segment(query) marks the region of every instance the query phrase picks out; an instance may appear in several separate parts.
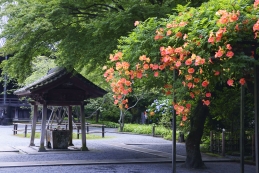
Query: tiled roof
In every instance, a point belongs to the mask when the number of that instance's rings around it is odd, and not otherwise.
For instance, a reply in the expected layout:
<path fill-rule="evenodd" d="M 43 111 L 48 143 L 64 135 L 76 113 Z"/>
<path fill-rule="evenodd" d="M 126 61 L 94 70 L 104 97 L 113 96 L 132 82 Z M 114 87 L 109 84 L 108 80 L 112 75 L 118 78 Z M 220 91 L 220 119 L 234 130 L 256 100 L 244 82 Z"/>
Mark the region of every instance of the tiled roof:
<path fill-rule="evenodd" d="M 23 93 L 27 91 L 29 92 L 30 90 L 38 88 L 52 82 L 53 81 L 57 80 L 57 79 L 66 74 L 67 74 L 67 71 L 63 68 L 55 68 L 56 70 L 50 73 L 49 73 L 41 78 L 30 84 L 28 84 L 28 85 L 21 88 L 13 92 L 15 93 L 13 94 L 20 95 L 20 93 Z"/>
<path fill-rule="evenodd" d="M 59 67 L 57 67 L 50 70 L 47 75 L 46 75 L 32 83 L 19 89 L 14 92 L 15 95 L 23 95 L 30 94 L 32 90 L 41 88 L 59 79 L 65 75 L 69 73 L 65 68 Z M 90 86 L 95 89 L 104 94 L 108 93 L 107 92 L 94 84 L 79 74 L 74 74 L 75 76 L 87 85 Z M 72 71 L 71 73 L 73 73 Z"/>

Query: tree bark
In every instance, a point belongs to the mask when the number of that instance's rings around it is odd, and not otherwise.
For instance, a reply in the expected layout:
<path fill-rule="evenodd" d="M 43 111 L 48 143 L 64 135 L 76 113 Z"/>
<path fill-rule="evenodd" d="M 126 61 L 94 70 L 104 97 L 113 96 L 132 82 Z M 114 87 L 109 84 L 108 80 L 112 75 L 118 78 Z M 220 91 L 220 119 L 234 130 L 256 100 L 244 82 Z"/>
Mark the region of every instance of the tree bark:
<path fill-rule="evenodd" d="M 124 113 L 121 109 L 120 112 L 120 121 L 119 119 L 120 127 L 120 132 L 123 132 L 124 124 Z"/>
<path fill-rule="evenodd" d="M 204 167 L 204 163 L 203 163 L 200 151 L 200 146 L 201 140 L 203 133 L 205 121 L 209 113 L 209 110 L 207 106 L 202 104 L 204 103 L 200 100 L 199 100 L 197 105 L 190 119 L 190 131 L 187 137 L 186 142 L 186 153 L 187 155 L 185 163 L 185 167 L 189 168 L 193 168 L 195 169 Z"/>

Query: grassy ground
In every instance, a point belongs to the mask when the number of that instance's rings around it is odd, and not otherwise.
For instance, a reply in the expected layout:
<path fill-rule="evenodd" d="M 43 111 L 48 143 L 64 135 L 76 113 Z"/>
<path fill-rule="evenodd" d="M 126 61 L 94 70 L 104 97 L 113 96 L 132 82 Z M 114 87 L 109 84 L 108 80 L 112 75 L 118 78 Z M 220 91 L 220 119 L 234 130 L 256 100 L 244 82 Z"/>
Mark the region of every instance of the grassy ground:
<path fill-rule="evenodd" d="M 153 133 L 153 124 L 132 124 L 128 123 L 124 125 L 123 132 L 127 132 L 131 133 L 140 134 L 152 135 Z M 168 140 L 172 140 L 172 131 L 171 127 L 166 127 L 159 125 L 155 125 L 155 136 L 159 136 L 163 137 L 163 138 Z M 102 124 L 106 126 L 108 128 L 118 128 L 118 132 L 119 130 L 119 123 L 110 122 L 106 121 L 100 121 L 97 123 L 94 121 L 88 120 L 86 121 L 92 124 Z M 176 139 L 178 139 L 179 132 L 177 130 L 176 135 Z"/>
<path fill-rule="evenodd" d="M 138 134 L 142 134 L 153 135 L 153 131 L 154 129 L 155 136 L 159 136 L 163 137 L 163 138 L 168 140 L 172 140 L 172 130 L 163 126 L 155 125 L 155 126 L 152 124 L 145 125 L 147 124 L 140 125 L 142 124 L 125 124 L 123 131 L 125 132 L 129 132 Z M 178 136 L 178 133 L 177 134 Z"/>

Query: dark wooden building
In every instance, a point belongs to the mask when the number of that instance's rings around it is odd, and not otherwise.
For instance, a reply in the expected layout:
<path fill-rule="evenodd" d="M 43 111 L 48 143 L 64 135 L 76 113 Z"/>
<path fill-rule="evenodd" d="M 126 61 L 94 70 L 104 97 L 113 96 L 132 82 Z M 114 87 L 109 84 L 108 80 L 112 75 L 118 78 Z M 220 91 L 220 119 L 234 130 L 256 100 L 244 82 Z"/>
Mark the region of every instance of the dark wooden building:
<path fill-rule="evenodd" d="M 17 96 L 13 94 L 13 90 L 18 87 L 14 81 L 8 81 L 7 76 L 5 74 L 3 79 L 0 83 L 0 93 L 1 91 L 0 98 L 0 125 L 8 125 L 18 121 L 30 121 L 31 111 L 31 107 L 29 103 L 24 100 L 25 101 L 20 100 Z M 4 61 L 2 60 L 9 58 L 7 57 L 0 57 L 0 61 Z"/>

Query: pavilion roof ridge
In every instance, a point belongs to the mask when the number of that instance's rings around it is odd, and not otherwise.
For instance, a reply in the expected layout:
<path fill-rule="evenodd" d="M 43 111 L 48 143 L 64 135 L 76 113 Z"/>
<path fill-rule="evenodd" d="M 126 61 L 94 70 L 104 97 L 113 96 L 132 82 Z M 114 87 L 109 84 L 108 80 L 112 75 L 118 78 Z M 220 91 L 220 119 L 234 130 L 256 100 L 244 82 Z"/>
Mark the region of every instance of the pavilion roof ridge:
<path fill-rule="evenodd" d="M 74 70 L 70 71 L 63 67 L 56 67 L 52 69 L 46 74 L 46 75 L 39 79 L 34 82 L 14 91 L 15 96 L 16 95 L 23 96 L 29 95 L 33 92 L 39 89 L 41 89 L 48 85 L 49 84 L 53 83 L 56 81 L 64 79 L 65 75 L 69 75 L 71 77 L 77 77 L 74 79 L 80 80 L 83 85 L 88 86 L 94 89 L 95 89 L 96 92 L 102 95 L 107 93 L 107 91 L 106 91 L 95 84 L 89 80 L 79 73 Z"/>
<path fill-rule="evenodd" d="M 14 90 L 14 94 L 18 94 L 22 92 L 24 92 L 29 89 L 34 89 L 40 86 L 44 86 L 43 85 L 55 80 L 68 73 L 66 69 L 61 67 L 57 68 L 56 67 L 55 71 L 54 71 L 50 73 L 46 73 L 48 74 L 35 81 L 21 88 L 16 90 L 15 92 Z M 53 75 L 54 76 L 57 76 L 55 77 L 54 78 L 53 80 Z"/>

